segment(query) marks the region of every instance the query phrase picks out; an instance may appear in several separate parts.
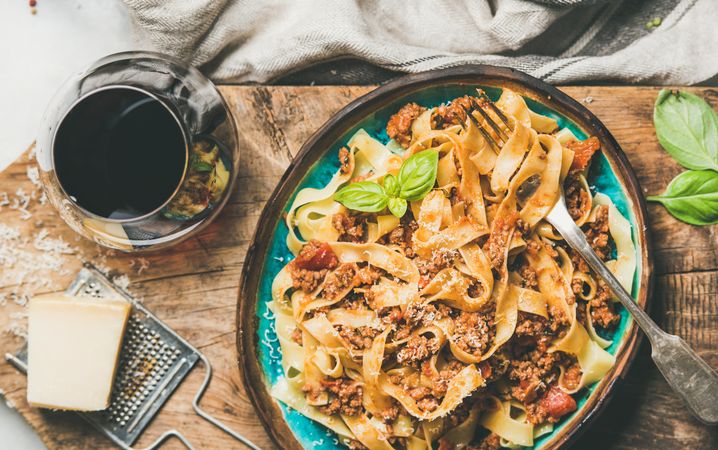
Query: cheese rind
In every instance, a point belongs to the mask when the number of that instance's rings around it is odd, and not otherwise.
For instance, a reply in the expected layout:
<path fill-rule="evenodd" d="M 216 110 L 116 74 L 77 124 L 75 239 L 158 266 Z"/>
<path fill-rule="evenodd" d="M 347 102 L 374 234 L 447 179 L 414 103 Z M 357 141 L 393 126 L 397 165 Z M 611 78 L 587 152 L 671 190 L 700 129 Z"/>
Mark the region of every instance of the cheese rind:
<path fill-rule="evenodd" d="M 102 410 L 108 407 L 121 344 L 131 305 L 123 300 L 80 298 L 61 295 L 50 295 L 31 299 L 29 303 L 28 348 L 28 381 L 27 398 L 30 405 L 39 407 L 63 410 L 94 411 Z"/>

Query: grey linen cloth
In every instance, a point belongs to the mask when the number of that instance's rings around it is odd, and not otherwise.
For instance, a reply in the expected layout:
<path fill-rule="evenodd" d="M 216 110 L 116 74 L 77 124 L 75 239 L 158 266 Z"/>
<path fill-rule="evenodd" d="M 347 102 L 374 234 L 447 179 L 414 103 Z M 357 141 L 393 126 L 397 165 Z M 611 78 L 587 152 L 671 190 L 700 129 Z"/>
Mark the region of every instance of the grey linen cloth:
<path fill-rule="evenodd" d="M 268 82 L 322 61 L 344 58 L 355 58 L 392 71 L 412 73 L 470 63 L 480 63 L 514 67 L 552 83 L 599 81 L 666 84 L 694 84 L 718 74 L 718 0 L 346 0 L 124 0 L 134 22 L 140 42 L 199 67 L 216 82 Z M 655 17 L 662 19 L 659 27 L 646 27 Z"/>

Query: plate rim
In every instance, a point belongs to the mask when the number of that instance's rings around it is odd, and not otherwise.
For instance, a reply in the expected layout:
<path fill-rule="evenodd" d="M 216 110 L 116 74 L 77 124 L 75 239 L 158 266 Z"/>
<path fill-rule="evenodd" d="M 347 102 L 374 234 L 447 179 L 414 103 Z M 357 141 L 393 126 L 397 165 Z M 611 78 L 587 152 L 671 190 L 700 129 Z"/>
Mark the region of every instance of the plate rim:
<path fill-rule="evenodd" d="M 511 84 L 524 95 L 555 110 L 586 130 L 590 130 L 607 146 L 601 151 L 615 169 L 614 174 L 626 190 L 626 195 L 636 220 L 637 236 L 640 241 L 641 273 L 638 282 L 641 290 L 637 301 L 648 313 L 653 305 L 652 294 L 654 277 L 652 244 L 647 223 L 648 216 L 646 203 L 637 177 L 625 153 L 607 128 L 588 108 L 557 88 L 521 71 L 512 68 L 486 65 L 465 65 L 456 67 L 411 74 L 394 79 L 359 97 L 336 112 L 306 140 L 283 174 L 263 208 L 246 254 L 239 284 L 235 324 L 236 328 L 237 363 L 246 392 L 266 432 L 277 448 L 299 450 L 304 449 L 295 436 L 276 401 L 269 393 L 257 353 L 257 337 L 258 319 L 256 315 L 257 296 L 267 252 L 276 227 L 259 226 L 270 222 L 274 225 L 283 211 L 284 202 L 279 205 L 283 195 L 291 196 L 301 180 L 300 167 L 308 155 L 319 152 L 312 164 L 321 157 L 335 140 L 366 116 L 399 97 L 434 86 L 453 83 L 484 84 L 489 80 L 498 81 L 504 87 Z M 618 382 L 625 379 L 644 339 L 633 320 L 628 326 L 625 343 L 616 356 L 616 364 L 609 374 L 601 380 L 583 408 L 586 412 L 571 419 L 556 438 L 549 441 L 543 450 L 554 450 L 567 447 L 576 440 L 605 409 L 615 393 Z M 326 150 L 315 150 L 322 147 Z"/>

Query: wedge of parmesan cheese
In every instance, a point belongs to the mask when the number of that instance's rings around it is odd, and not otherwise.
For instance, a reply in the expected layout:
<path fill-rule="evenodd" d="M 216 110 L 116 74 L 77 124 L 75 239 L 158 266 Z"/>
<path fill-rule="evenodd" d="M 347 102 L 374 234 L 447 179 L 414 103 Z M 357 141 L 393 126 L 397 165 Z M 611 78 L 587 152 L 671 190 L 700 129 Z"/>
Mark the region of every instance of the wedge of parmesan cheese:
<path fill-rule="evenodd" d="M 48 295 L 31 299 L 29 303 L 28 326 L 28 384 L 27 395 L 28 403 L 33 406 L 62 410 L 97 411 L 108 407 L 124 331 L 131 308 L 129 303 L 119 299 L 115 300 L 73 297 L 61 295 Z"/>

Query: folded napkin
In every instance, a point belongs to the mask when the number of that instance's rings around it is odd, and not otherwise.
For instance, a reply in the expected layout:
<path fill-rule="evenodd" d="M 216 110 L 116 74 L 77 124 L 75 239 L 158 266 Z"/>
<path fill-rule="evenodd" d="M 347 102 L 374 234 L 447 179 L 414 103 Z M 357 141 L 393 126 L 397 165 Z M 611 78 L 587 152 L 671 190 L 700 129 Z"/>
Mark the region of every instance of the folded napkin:
<path fill-rule="evenodd" d="M 180 58 L 198 67 L 217 82 L 267 82 L 325 60 L 341 58 L 357 58 L 388 70 L 412 73 L 470 63 L 481 63 L 515 67 L 552 83 L 610 81 L 664 84 L 691 84 L 703 81 L 718 74 L 718 31 L 716 11 L 717 0 L 310 0 L 124 0 L 134 22 L 140 43 Z"/>

